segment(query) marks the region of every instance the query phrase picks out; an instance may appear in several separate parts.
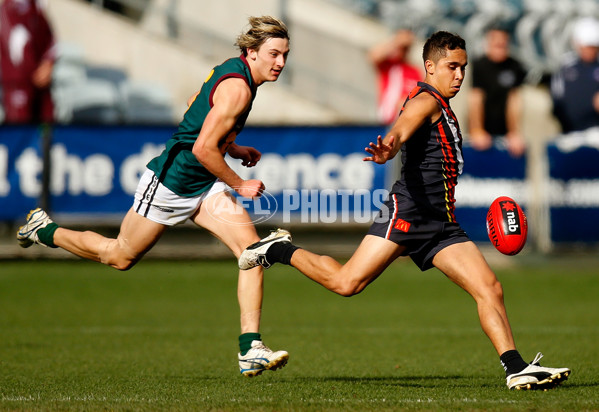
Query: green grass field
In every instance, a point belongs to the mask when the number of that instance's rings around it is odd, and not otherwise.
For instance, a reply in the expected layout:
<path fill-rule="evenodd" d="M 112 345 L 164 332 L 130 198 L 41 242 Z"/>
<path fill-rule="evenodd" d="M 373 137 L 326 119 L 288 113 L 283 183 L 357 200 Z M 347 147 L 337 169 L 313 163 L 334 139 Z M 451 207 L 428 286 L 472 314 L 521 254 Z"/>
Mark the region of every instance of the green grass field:
<path fill-rule="evenodd" d="M 473 300 L 435 270 L 422 273 L 408 260 L 398 261 L 360 295 L 348 299 L 334 295 L 292 269 L 278 265 L 267 271 L 262 331 L 265 342 L 274 349 L 288 349 L 291 358 L 286 368 L 251 379 L 240 377 L 237 367 L 238 312 L 235 261 L 143 261 L 129 272 L 119 272 L 97 264 L 80 261 L 0 261 L 0 410 L 109 410 L 124 411 L 147 410 L 189 411 L 208 410 L 238 411 L 335 410 L 503 410 L 568 411 L 599 410 L 599 274 L 596 258 L 561 259 L 520 256 L 513 258 L 514 267 L 496 270 L 506 292 L 506 302 L 519 349 L 528 361 L 540 350 L 546 355 L 541 364 L 572 367 L 573 375 L 559 388 L 546 392 L 508 392 L 497 355 L 480 329 Z"/>

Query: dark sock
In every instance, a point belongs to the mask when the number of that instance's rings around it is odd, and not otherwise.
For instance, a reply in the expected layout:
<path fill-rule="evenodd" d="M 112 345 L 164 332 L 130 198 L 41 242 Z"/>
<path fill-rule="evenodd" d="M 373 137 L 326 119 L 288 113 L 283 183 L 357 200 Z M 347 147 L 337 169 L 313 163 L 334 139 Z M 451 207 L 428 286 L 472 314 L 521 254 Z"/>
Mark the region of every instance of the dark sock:
<path fill-rule="evenodd" d="M 260 333 L 245 333 L 239 336 L 239 343 L 240 351 L 241 355 L 245 355 L 251 348 L 251 345 L 252 341 L 257 340 L 261 340 L 261 336 Z"/>
<path fill-rule="evenodd" d="M 52 222 L 47 225 L 46 227 L 42 228 L 37 231 L 37 235 L 40 241 L 45 245 L 52 248 L 56 248 L 57 247 L 54 243 L 53 239 L 55 231 L 59 227 L 56 223 Z"/>
<path fill-rule="evenodd" d="M 510 350 L 503 353 L 500 357 L 501 363 L 504 368 L 506 372 L 506 376 L 519 372 L 526 368 L 528 365 L 523 359 L 517 350 Z"/>
<path fill-rule="evenodd" d="M 266 253 L 266 259 L 270 264 L 277 263 L 282 263 L 290 266 L 290 261 L 293 253 L 300 248 L 288 242 L 278 242 L 269 247 Z"/>

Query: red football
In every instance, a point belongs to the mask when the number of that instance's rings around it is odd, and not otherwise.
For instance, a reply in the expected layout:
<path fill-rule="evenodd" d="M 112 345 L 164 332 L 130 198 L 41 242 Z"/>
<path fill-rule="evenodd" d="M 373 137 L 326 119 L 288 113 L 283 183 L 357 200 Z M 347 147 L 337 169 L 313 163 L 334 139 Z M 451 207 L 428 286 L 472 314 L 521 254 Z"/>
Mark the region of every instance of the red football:
<path fill-rule="evenodd" d="M 486 219 L 487 223 L 487 232 L 490 240 L 494 247 L 500 252 L 507 255 L 515 255 L 521 251 L 526 242 L 528 229 L 526 216 L 519 205 L 512 198 L 505 196 L 501 196 L 493 201 L 488 211 Z"/>

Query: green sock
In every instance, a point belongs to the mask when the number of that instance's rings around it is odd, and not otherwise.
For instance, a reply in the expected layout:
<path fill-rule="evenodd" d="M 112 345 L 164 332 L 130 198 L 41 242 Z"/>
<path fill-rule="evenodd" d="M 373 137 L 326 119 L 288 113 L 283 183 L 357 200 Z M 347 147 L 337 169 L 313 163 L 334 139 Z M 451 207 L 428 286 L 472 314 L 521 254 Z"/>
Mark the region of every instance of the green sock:
<path fill-rule="evenodd" d="M 252 341 L 257 340 L 261 340 L 261 336 L 260 333 L 245 333 L 239 336 L 239 344 L 241 355 L 244 355 L 250 350 Z"/>
<path fill-rule="evenodd" d="M 37 231 L 37 235 L 40 241 L 45 245 L 52 248 L 56 248 L 57 247 L 54 243 L 53 239 L 54 233 L 59 226 L 53 222 L 47 225 L 46 227 L 42 228 Z"/>

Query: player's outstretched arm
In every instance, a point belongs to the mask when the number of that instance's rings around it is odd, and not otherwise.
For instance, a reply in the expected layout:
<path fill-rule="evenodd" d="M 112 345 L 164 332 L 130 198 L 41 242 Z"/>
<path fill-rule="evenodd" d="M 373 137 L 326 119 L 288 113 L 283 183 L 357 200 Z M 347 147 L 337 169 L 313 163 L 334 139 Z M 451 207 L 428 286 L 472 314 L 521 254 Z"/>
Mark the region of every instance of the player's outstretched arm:
<path fill-rule="evenodd" d="M 379 135 L 376 143 L 371 142 L 365 150 L 371 155 L 362 159 L 365 161 L 373 161 L 377 163 L 382 164 L 395 157 L 405 142 L 426 122 L 432 123 L 438 119 L 441 114 L 441 110 L 435 98 L 427 93 L 422 93 L 406 103 L 400 115 L 389 132 L 383 140 Z"/>

